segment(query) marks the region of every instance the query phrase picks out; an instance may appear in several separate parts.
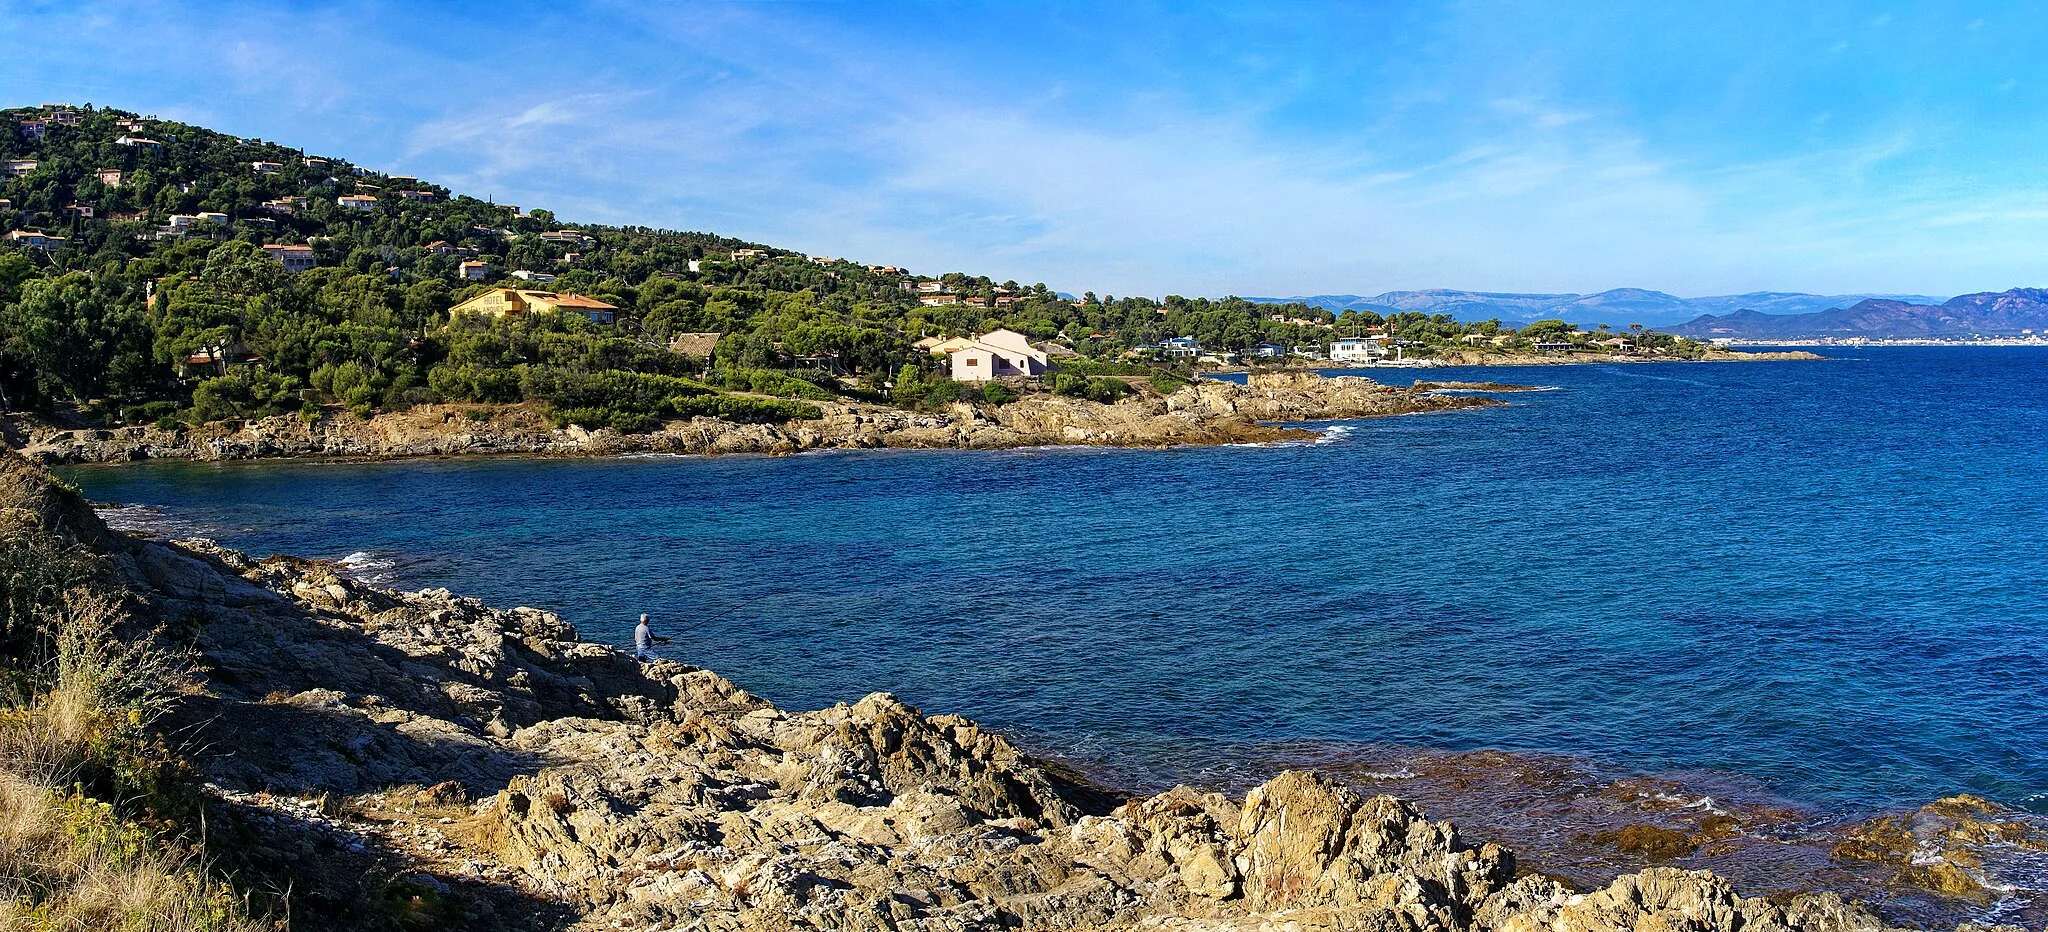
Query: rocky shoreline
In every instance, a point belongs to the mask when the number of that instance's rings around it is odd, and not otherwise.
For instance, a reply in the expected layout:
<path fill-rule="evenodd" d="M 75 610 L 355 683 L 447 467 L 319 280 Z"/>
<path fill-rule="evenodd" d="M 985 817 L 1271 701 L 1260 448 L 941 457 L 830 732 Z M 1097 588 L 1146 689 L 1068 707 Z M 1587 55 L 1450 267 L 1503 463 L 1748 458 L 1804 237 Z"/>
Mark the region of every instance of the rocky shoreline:
<path fill-rule="evenodd" d="M 341 926 L 360 898 L 408 890 L 436 929 L 944 930 L 1382 930 L 1386 932 L 1879 932 L 1889 926 L 1878 914 L 1826 891 L 1746 897 L 1715 873 L 1652 865 L 1578 891 L 1392 796 L 1365 796 L 1332 775 L 1286 770 L 1237 797 L 1185 787 L 1138 799 L 1093 785 L 959 716 L 925 714 L 884 693 L 814 712 L 786 712 L 712 672 L 668 659 L 642 665 L 611 646 L 586 642 L 564 618 L 533 608 L 498 609 L 442 590 L 394 592 L 354 582 L 331 564 L 281 557 L 257 560 L 206 541 L 156 542 L 109 531 L 78 496 L 23 460 L 0 453 L 0 489 L 50 531 L 100 556 L 130 595 L 138 630 L 178 631 L 198 653 L 198 672 L 168 732 L 184 736 L 208 789 L 215 854 L 241 875 L 293 892 L 296 919 L 310 929 Z M 1972 846 L 2042 842 L 1997 809 L 1961 799 L 1874 823 L 1847 857 L 1894 865 L 1905 883 L 1971 869 Z M 1741 825 L 1718 827 L 1722 839 L 1743 837 Z"/>
<path fill-rule="evenodd" d="M 643 435 L 554 427 L 532 406 L 426 405 L 365 420 L 334 410 L 313 419 L 292 415 L 194 428 L 63 429 L 20 420 L 4 425 L 5 444 L 36 463 L 58 465 L 167 460 L 212 461 L 287 458 L 396 458 L 505 455 L 598 456 L 638 453 L 701 454 L 785 454 L 824 449 L 992 449 L 1054 445 L 1153 447 L 1271 442 L 1312 437 L 1312 433 L 1271 425 L 1278 423 L 1362 418 L 1466 409 L 1502 403 L 1493 399 L 1445 395 L 1353 377 L 1327 378 L 1303 371 L 1255 374 L 1245 386 L 1205 379 L 1163 397 L 1151 392 L 1113 404 L 1035 393 L 1003 406 L 957 404 L 943 411 L 919 412 L 862 403 L 818 403 L 824 418 L 778 425 L 740 424 L 709 418 L 676 421 Z"/>
<path fill-rule="evenodd" d="M 1599 353 L 1548 354 L 1526 353 L 1488 353 L 1475 350 L 1457 350 L 1435 357 L 1419 357 L 1377 366 L 1362 366 L 1356 363 L 1324 360 L 1289 361 L 1289 368 L 1312 371 L 1370 369 L 1375 368 L 1420 369 L 1499 366 L 1503 367 L 1610 364 L 1665 363 L 1720 363 L 1814 361 L 1828 358 L 1808 351 L 1747 351 L 1713 350 L 1698 359 L 1679 356 L 1620 355 Z M 1212 371 L 1236 373 L 1257 372 L 1262 370 L 1232 365 Z"/>

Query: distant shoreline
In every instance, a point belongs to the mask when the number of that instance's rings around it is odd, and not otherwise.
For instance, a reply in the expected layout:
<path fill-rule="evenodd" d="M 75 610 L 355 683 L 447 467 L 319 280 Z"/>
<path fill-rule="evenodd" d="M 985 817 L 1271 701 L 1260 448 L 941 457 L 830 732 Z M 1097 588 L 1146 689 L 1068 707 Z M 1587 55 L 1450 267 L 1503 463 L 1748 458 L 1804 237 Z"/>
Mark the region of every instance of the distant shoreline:
<path fill-rule="evenodd" d="M 1846 338 L 1840 339 L 1821 338 L 1815 339 L 1755 340 L 1735 340 L 1726 345 L 1748 347 L 1804 347 L 1857 348 L 1875 346 L 2005 347 L 2025 347 L 2048 348 L 2048 338 L 1996 338 L 1965 340 L 1952 340 L 1933 338 Z"/>

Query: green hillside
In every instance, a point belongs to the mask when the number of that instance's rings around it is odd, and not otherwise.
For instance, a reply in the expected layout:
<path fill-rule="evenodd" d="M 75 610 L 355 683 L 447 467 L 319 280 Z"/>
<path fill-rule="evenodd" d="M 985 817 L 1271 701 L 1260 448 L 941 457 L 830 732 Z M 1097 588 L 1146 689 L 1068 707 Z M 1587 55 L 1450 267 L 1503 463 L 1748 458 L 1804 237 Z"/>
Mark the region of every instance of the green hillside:
<path fill-rule="evenodd" d="M 542 208 L 492 204 L 419 180 L 375 172 L 342 159 L 113 109 L 0 110 L 0 153 L 9 165 L 0 185 L 0 224 L 11 240 L 0 248 L 0 405 L 98 424 L 234 419 L 342 404 L 364 414 L 428 402 L 544 402 L 559 420 L 636 429 L 668 416 L 702 413 L 748 421 L 815 416 L 809 404 L 731 395 L 732 390 L 815 400 L 843 394 L 915 404 L 959 398 L 963 389 L 935 376 L 912 341 L 1000 326 L 1067 343 L 1085 356 L 1111 360 L 1170 336 L 1193 336 L 1210 348 L 1244 349 L 1261 342 L 1318 347 L 1382 323 L 1378 317 L 1227 299 L 1061 298 L 1046 288 L 955 273 L 928 275 L 806 256 L 708 233 L 566 223 Z M 448 313 L 457 303 L 497 285 L 586 295 L 617 307 L 617 321 L 601 325 L 569 313 L 492 320 Z M 1416 314 L 1391 323 L 1423 353 L 1496 328 Z M 674 334 L 723 333 L 711 361 L 669 351 Z M 309 245 L 316 267 L 293 274 L 262 246 Z M 916 283 L 938 281 L 960 304 L 921 304 Z M 484 262 L 484 280 L 464 279 L 463 262 Z M 1060 388 L 1087 394 L 1092 386 L 1070 378 Z M 538 281 L 506 278 L 513 271 L 537 273 Z"/>

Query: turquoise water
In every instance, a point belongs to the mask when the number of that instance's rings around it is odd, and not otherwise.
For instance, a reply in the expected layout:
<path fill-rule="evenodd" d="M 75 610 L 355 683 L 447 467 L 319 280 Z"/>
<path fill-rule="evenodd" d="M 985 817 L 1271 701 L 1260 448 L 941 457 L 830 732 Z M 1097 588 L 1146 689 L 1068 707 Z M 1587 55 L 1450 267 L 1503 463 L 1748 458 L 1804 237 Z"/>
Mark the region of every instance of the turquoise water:
<path fill-rule="evenodd" d="M 1160 451 L 861 452 L 774 458 L 440 461 L 369 465 L 157 465 L 73 471 L 88 493 L 178 533 L 204 533 L 246 550 L 341 558 L 405 587 L 444 586 L 492 601 L 557 609 L 591 637 L 622 641 L 641 610 L 678 635 L 672 655 L 716 670 L 787 707 L 816 707 L 886 688 L 931 711 L 956 711 L 1142 783 L 1257 777 L 1275 743 L 1323 742 L 1563 752 L 1633 770 L 1735 771 L 1798 800 L 1849 808 L 1913 805 L 1963 789 L 2048 811 L 2048 351 L 2018 348 L 1868 348 L 1822 363 L 1439 370 L 1424 375 L 1555 385 L 1501 408 L 1343 424 L 1321 443 Z"/>

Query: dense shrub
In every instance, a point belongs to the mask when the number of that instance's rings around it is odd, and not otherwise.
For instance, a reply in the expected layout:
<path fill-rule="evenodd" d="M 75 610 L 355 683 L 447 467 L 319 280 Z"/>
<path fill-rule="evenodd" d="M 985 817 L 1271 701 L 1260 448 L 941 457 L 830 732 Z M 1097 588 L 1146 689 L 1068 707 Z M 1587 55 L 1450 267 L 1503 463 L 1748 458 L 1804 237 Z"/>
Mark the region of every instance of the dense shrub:
<path fill-rule="evenodd" d="M 1120 379 L 1102 377 L 1092 378 L 1069 372 L 1057 372 L 1046 379 L 1047 386 L 1056 393 L 1072 397 L 1084 398 L 1102 403 L 1113 403 L 1134 391 L 1128 383 Z"/>
<path fill-rule="evenodd" d="M 794 419 L 816 419 L 823 413 L 812 405 L 778 399 L 766 399 L 722 394 L 701 382 L 677 377 L 618 371 L 591 374 L 530 366 L 522 375 L 521 388 L 528 397 L 547 402 L 552 409 L 550 417 L 559 427 L 574 424 L 589 428 L 609 427 L 624 432 L 645 431 L 670 418 L 705 416 L 746 423 L 777 423 Z"/>
<path fill-rule="evenodd" d="M 823 401 L 834 400 L 835 393 L 811 380 L 789 371 L 748 368 L 723 368 L 710 371 L 704 377 L 706 382 L 724 388 L 774 396 L 804 398 Z"/>

